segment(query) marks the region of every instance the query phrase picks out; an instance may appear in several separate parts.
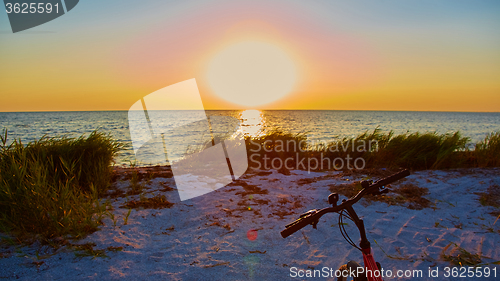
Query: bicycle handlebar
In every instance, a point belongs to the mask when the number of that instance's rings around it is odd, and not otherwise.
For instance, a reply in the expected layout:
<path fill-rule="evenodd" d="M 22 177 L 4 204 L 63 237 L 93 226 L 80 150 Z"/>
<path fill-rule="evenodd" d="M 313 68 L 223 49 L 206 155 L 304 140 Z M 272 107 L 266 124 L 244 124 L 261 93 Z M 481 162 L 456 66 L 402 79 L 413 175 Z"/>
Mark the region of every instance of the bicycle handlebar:
<path fill-rule="evenodd" d="M 281 233 L 281 235 L 284 239 L 297 231 L 310 224 L 314 227 L 318 222 L 321 216 L 327 213 L 340 211 L 354 204 L 359 201 L 362 197 L 368 193 L 372 192 L 375 188 L 379 188 L 386 185 L 396 181 L 410 175 L 410 173 L 407 169 L 380 180 L 362 189 L 358 194 L 351 198 L 342 202 L 340 205 L 326 208 L 319 210 L 311 210 L 303 215 L 298 219 L 291 223 L 285 226 L 286 227 Z"/>

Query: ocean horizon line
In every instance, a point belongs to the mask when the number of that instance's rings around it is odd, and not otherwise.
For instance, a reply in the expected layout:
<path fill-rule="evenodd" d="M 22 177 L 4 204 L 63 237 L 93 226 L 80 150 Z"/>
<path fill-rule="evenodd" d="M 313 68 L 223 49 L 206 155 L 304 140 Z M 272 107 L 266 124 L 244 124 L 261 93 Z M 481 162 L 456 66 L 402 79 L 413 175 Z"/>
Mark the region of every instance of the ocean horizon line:
<path fill-rule="evenodd" d="M 248 110 L 269 111 L 327 111 L 350 112 L 403 112 L 428 113 L 426 112 L 435 113 L 500 113 L 500 111 L 446 111 L 424 110 L 373 110 L 351 109 L 205 109 L 205 111 L 244 111 Z M 45 111 L 0 111 L 0 113 L 58 113 L 73 112 L 71 113 L 80 112 L 127 112 L 130 110 L 47 110 Z M 186 110 L 181 109 L 177 110 L 157 110 L 160 111 L 194 111 L 192 110 Z M 157 111 L 156 109 L 151 111 Z"/>

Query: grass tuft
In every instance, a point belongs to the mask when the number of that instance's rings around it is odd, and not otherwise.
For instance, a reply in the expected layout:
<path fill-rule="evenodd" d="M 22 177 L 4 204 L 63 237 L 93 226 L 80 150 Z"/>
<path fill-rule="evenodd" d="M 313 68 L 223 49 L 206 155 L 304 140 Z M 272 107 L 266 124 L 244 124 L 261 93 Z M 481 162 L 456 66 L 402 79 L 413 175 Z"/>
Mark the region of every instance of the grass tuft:
<path fill-rule="evenodd" d="M 485 139 L 477 144 L 475 150 L 475 154 L 478 167 L 496 167 L 500 166 L 500 130 L 499 132 L 488 134 Z"/>
<path fill-rule="evenodd" d="M 99 203 L 98 196 L 105 192 L 111 181 L 112 174 L 111 165 L 114 156 L 122 146 L 108 136 L 95 131 L 87 137 L 71 138 L 44 138 L 24 145 L 20 140 L 15 140 L 7 146 L 7 130 L 0 139 L 0 229 L 18 236 L 21 240 L 36 236 L 46 239 L 68 235 L 74 238 L 79 238 L 96 230 L 106 207 Z"/>
<path fill-rule="evenodd" d="M 454 165 L 454 161 L 455 152 L 464 149 L 469 139 L 461 136 L 459 132 L 451 134 L 446 134 L 440 135 L 434 132 L 405 134 L 398 135 L 393 137 L 391 131 L 388 135 L 388 141 L 380 147 L 378 152 L 374 154 L 374 163 L 376 163 L 391 167 L 401 167 L 415 169 L 437 169 Z"/>
<path fill-rule="evenodd" d="M 443 250 L 441 256 L 445 261 L 449 261 L 452 265 L 457 266 L 474 266 L 478 265 L 482 263 L 481 254 L 473 254 L 455 244 L 455 248 L 450 251 L 450 254 L 446 254 L 446 252 L 450 246 L 455 243 L 449 243 Z"/>
<path fill-rule="evenodd" d="M 262 136 L 246 138 L 249 164 L 250 168 L 267 170 L 275 169 L 284 174 L 289 174 L 288 169 L 299 169 L 312 171 L 327 170 L 344 170 L 382 168 L 392 169 L 405 168 L 414 170 L 483 167 L 500 167 L 500 132 L 490 134 L 482 141 L 477 144 L 474 150 L 469 149 L 470 138 L 461 136 L 460 132 L 441 134 L 434 132 L 419 132 L 396 135 L 392 132 L 384 133 L 377 127 L 372 133 L 366 132 L 354 137 L 335 139 L 329 142 L 312 145 L 308 143 L 306 133 L 293 134 L 276 129 L 271 130 Z M 355 167 L 355 159 L 362 159 Z"/>

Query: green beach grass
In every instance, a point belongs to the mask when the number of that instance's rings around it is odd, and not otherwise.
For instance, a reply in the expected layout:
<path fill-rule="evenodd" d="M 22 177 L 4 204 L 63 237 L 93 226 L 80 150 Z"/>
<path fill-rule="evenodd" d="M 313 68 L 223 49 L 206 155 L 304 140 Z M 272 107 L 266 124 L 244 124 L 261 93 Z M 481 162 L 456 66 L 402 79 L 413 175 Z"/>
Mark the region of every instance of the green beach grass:
<path fill-rule="evenodd" d="M 95 131 L 86 137 L 72 138 L 50 138 L 44 137 L 37 141 L 31 142 L 26 145 L 15 139 L 11 144 L 7 145 L 7 131 L 1 136 L 0 159 L 0 232 L 13 234 L 21 241 L 30 239 L 35 236 L 44 240 L 65 236 L 79 238 L 96 230 L 105 211 L 105 206 L 99 204 L 99 195 L 106 191 L 111 182 L 113 157 L 122 146 L 105 134 Z"/>
<path fill-rule="evenodd" d="M 376 168 L 404 168 L 416 170 L 487 167 L 500 167 L 500 132 L 488 134 L 483 141 L 476 144 L 474 149 L 469 148 L 470 138 L 462 136 L 459 132 L 443 134 L 432 132 L 421 133 L 419 132 L 396 135 L 392 132 L 384 133 L 377 128 L 372 133 L 366 132 L 355 137 L 338 139 L 327 143 L 321 143 L 310 146 L 307 142 L 307 137 L 304 133 L 295 134 L 274 129 L 260 136 L 252 138 L 246 137 L 249 165 L 254 168 L 261 167 L 272 167 L 273 159 L 280 158 L 283 165 L 279 165 L 281 161 L 275 161 L 276 166 L 285 166 L 283 160 L 288 159 L 288 167 L 305 167 L 300 163 L 324 163 L 323 167 L 307 167 L 308 170 L 326 170 L 331 169 L 344 170 L 348 169 L 347 165 L 337 169 L 332 162 L 329 167 L 326 158 L 331 162 L 335 159 L 354 159 L 363 158 L 363 169 Z"/>
<path fill-rule="evenodd" d="M 499 132 L 488 134 L 483 141 L 479 142 L 476 146 L 474 153 L 475 161 L 477 166 L 482 167 L 500 167 L 500 130 Z"/>

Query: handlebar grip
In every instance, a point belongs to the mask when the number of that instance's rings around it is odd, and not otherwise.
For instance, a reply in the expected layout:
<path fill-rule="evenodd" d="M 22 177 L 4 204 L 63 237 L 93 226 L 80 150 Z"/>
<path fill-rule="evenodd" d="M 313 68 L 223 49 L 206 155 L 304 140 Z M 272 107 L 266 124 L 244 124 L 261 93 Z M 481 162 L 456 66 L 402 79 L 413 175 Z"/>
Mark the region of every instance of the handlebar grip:
<path fill-rule="evenodd" d="M 281 230 L 281 235 L 284 239 L 285 238 L 289 236 L 297 231 L 310 224 L 311 224 L 312 220 L 311 216 L 310 216 L 308 217 L 307 217 L 299 219 L 292 223 L 282 231 Z"/>
<path fill-rule="evenodd" d="M 380 180 L 375 183 L 378 186 L 384 186 L 391 183 L 403 178 L 404 178 L 410 175 L 410 171 L 408 170 L 404 170 L 400 172 L 383 179 Z"/>

